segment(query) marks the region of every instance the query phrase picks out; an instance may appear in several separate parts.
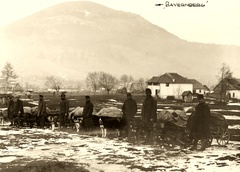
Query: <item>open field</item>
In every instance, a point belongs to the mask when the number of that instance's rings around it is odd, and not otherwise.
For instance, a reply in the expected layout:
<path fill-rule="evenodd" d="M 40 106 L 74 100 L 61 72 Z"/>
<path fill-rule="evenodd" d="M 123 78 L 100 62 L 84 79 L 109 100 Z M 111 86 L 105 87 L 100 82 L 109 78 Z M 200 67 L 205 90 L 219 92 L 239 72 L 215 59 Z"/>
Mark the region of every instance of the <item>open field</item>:
<path fill-rule="evenodd" d="M 210 100 L 206 98 L 206 102 L 211 104 L 209 104 L 211 111 L 220 113 L 226 118 L 229 125 L 229 129 L 231 137 L 230 140 L 240 140 L 240 105 L 237 104 L 233 105 L 228 105 Z M 109 95 L 91 95 L 91 100 L 95 107 L 96 111 L 99 111 L 101 108 L 106 107 L 114 106 L 121 109 L 123 103 L 126 98 L 126 94 L 111 94 Z M 176 109 L 185 110 L 187 114 L 191 114 L 191 108 L 194 108 L 197 104 L 196 100 L 192 103 L 185 103 L 181 101 L 171 100 L 163 100 L 158 98 L 157 100 L 158 112 L 164 109 Z M 85 95 L 81 95 L 72 93 L 67 93 L 67 98 L 69 101 L 70 108 L 74 108 L 78 106 L 83 107 L 85 102 Z M 52 110 L 58 110 L 60 101 L 60 94 L 55 96 L 50 93 L 42 93 L 47 103 L 48 108 Z M 139 116 L 141 112 L 141 108 L 145 95 L 141 94 L 132 94 L 133 98 L 137 101 L 138 107 L 138 111 L 137 116 Z M 33 94 L 31 100 L 23 98 L 24 102 L 24 106 L 28 106 L 33 107 L 38 103 L 38 94 Z"/>
<path fill-rule="evenodd" d="M 83 169 L 96 172 L 103 171 L 128 171 L 193 171 L 201 170 L 212 171 L 226 170 L 227 171 L 238 171 L 239 163 L 239 142 L 234 140 L 239 140 L 239 133 L 240 129 L 230 129 L 239 125 L 240 112 L 240 106 L 232 106 L 216 104 L 209 104 L 211 110 L 222 114 L 227 117 L 229 124 L 229 128 L 230 133 L 235 133 L 230 137 L 230 142 L 225 146 L 219 146 L 214 139 L 211 147 L 207 148 L 205 152 L 190 152 L 188 149 L 176 147 L 171 151 L 157 144 L 151 145 L 137 144 L 133 144 L 116 137 L 101 138 L 101 133 L 100 128 L 96 131 L 89 133 L 82 131 L 78 133 L 71 128 L 63 130 L 52 131 L 48 129 L 26 128 L 18 129 L 19 128 L 11 129 L 7 126 L 0 126 L 0 150 L 1 154 L 0 159 L 0 171 L 5 171 L 5 168 L 13 167 L 13 171 L 20 168 L 24 171 L 30 171 L 36 168 L 46 168 L 46 161 L 51 164 L 72 163 Z M 120 108 L 127 96 L 123 95 L 92 95 L 91 99 L 97 111 L 104 107 L 114 106 Z M 158 111 L 165 109 L 185 109 L 187 114 L 191 114 L 191 109 L 198 103 L 185 103 L 178 101 L 162 100 L 158 99 Z M 71 108 L 84 105 L 85 99 L 84 95 L 67 95 Z M 44 96 L 50 109 L 55 110 L 59 109 L 60 96 L 53 97 L 50 93 Z M 138 111 L 137 116 L 140 115 L 142 103 L 144 99 L 144 95 L 132 95 L 137 102 L 138 106 Z M 38 99 L 38 95 L 33 95 L 32 100 L 24 100 L 24 106 L 36 106 Z M 28 163 L 29 170 L 25 167 Z M 58 166 L 57 171 L 62 170 Z"/>
<path fill-rule="evenodd" d="M 239 153 L 240 146 L 239 142 L 232 141 L 225 146 L 218 146 L 214 139 L 211 147 L 207 148 L 204 152 L 194 151 L 190 151 L 185 148 L 176 147 L 170 150 L 158 145 L 133 144 L 117 138 L 105 138 L 74 132 L 73 130 L 57 131 L 52 131 L 48 129 L 9 129 L 9 127 L 0 127 L 0 171 L 5 172 L 45 172 L 46 170 L 54 172 L 71 171 L 75 170 L 73 165 L 81 168 L 81 172 L 85 171 L 96 172 L 110 172 L 115 171 L 124 172 L 159 171 L 171 172 L 176 171 L 188 172 L 197 171 L 232 171 L 236 172 L 239 171 L 240 156 Z M 13 170 L 6 171 L 10 168 Z"/>

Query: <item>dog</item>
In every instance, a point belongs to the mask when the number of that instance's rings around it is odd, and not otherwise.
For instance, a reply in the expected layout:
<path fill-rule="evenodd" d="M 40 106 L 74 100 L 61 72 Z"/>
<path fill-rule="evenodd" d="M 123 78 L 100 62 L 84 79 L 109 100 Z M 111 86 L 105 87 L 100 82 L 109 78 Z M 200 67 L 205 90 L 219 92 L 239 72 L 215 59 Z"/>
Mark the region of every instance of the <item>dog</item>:
<path fill-rule="evenodd" d="M 74 123 L 74 126 L 77 132 L 79 132 L 83 125 L 83 117 L 81 116 L 73 116 L 72 119 Z"/>
<path fill-rule="evenodd" d="M 55 116 L 48 116 L 47 118 L 50 123 L 51 127 L 52 132 L 53 131 L 56 130 L 60 128 L 60 122 L 57 121 L 57 117 Z M 56 128 L 56 124 L 57 122 L 57 126 Z"/>

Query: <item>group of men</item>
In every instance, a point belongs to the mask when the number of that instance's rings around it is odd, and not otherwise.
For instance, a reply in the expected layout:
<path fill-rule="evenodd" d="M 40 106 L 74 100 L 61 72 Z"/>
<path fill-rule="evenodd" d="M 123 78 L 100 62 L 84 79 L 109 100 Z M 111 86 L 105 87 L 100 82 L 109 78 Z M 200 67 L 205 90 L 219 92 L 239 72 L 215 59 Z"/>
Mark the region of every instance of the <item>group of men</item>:
<path fill-rule="evenodd" d="M 127 123 L 127 137 L 130 141 L 132 138 L 132 129 L 135 124 L 136 130 L 136 135 L 137 139 L 138 139 L 140 131 L 138 130 L 143 130 L 145 134 L 146 138 L 145 139 L 145 143 L 152 143 L 154 139 L 154 127 L 156 126 L 157 118 L 157 102 L 151 95 L 151 90 L 147 88 L 145 92 L 146 93 L 146 97 L 143 103 L 141 110 L 141 121 L 140 125 L 136 126 L 135 118 L 134 117 L 137 111 L 137 104 L 136 102 L 132 97 L 130 93 L 127 93 L 127 99 L 124 103 L 122 107 L 122 110 L 126 119 Z M 209 106 L 205 103 L 204 96 L 198 93 L 197 97 L 199 102 L 197 106 L 195 108 L 195 112 L 193 116 L 192 124 L 190 130 L 190 135 L 193 141 L 193 146 L 189 149 L 192 150 L 197 150 L 198 141 L 201 140 L 201 146 L 200 151 L 204 151 L 205 149 L 208 145 L 207 143 L 210 137 L 209 120 L 210 122 L 210 110 Z"/>
<path fill-rule="evenodd" d="M 157 101 L 153 98 L 151 94 L 151 90 L 147 88 L 145 92 L 146 96 L 146 97 L 143 102 L 141 113 L 141 123 L 136 122 L 136 120 L 135 116 L 137 112 L 137 105 L 136 101 L 132 98 L 131 93 L 127 93 L 127 99 L 124 103 L 122 107 L 122 111 L 126 120 L 127 124 L 126 128 L 127 138 L 130 142 L 131 141 L 133 137 L 133 133 L 132 132 L 134 127 L 136 130 L 136 136 L 138 141 L 140 134 L 140 130 L 144 130 L 146 137 L 145 143 L 151 143 L 153 142 L 154 130 L 154 126 L 157 121 Z"/>
<path fill-rule="evenodd" d="M 8 117 L 10 121 L 10 126 L 14 126 L 23 127 L 24 119 L 24 113 L 23 102 L 24 101 L 20 100 L 20 95 L 9 95 L 8 110 Z M 43 95 L 41 94 L 40 94 L 36 113 L 36 122 L 38 127 L 40 128 L 44 128 L 46 124 L 47 109 L 47 105 Z M 66 98 L 66 96 L 63 92 L 61 95 L 61 100 L 59 106 L 60 111 L 58 120 L 60 123 L 60 127 L 64 127 L 68 122 L 69 124 L 69 102 Z M 83 115 L 86 127 L 89 127 L 90 123 L 90 119 L 93 111 L 93 105 L 90 101 L 90 97 L 86 95 L 86 100 L 84 108 Z"/>
<path fill-rule="evenodd" d="M 16 95 L 14 96 L 10 95 L 9 97 L 8 110 L 8 117 L 11 123 L 10 126 L 17 125 L 21 126 L 22 124 L 21 120 L 20 120 L 23 116 L 24 112 L 23 107 L 23 103 L 20 99 L 20 95 Z"/>
<path fill-rule="evenodd" d="M 24 111 L 23 102 L 24 101 L 20 100 L 20 95 L 9 95 L 8 110 L 8 118 L 10 121 L 10 126 L 14 126 L 23 127 L 24 120 Z M 46 110 L 46 103 L 43 99 L 43 95 L 39 95 L 39 99 L 37 115 L 37 121 L 36 119 L 38 126 L 40 126 L 42 128 L 44 127 Z"/>
<path fill-rule="evenodd" d="M 132 97 L 131 93 L 127 93 L 127 98 L 124 102 L 122 108 L 123 118 L 126 122 L 126 134 L 129 141 L 133 138 L 133 127 L 136 127 L 137 130 L 136 135 L 137 139 L 139 138 L 140 130 L 143 130 L 145 134 L 145 143 L 152 143 L 154 138 L 154 127 L 157 121 L 157 101 L 152 97 L 151 93 L 151 89 L 147 88 L 145 91 L 146 97 L 143 102 L 141 110 L 141 124 L 137 124 L 135 116 L 137 112 L 137 103 Z M 193 120 L 191 130 L 191 135 L 193 139 L 193 147 L 189 150 L 196 150 L 197 148 L 198 140 L 201 140 L 201 150 L 205 150 L 207 146 L 207 142 L 210 136 L 209 124 L 210 110 L 207 104 L 205 103 L 203 95 L 198 95 L 199 104 L 195 108 L 195 115 L 193 116 Z M 8 116 L 11 122 L 10 126 L 16 124 L 22 126 L 23 124 L 21 119 L 24 113 L 23 106 L 23 102 L 19 98 L 21 97 L 17 95 L 18 96 L 9 96 L 8 112 Z M 90 100 L 90 96 L 85 96 L 85 100 L 86 99 L 83 111 L 83 127 L 89 131 L 92 127 L 92 121 L 93 105 Z M 37 111 L 37 125 L 41 128 L 45 127 L 46 111 L 46 103 L 44 99 L 43 100 L 43 95 L 39 95 L 39 99 Z M 69 106 L 69 102 L 66 98 L 64 93 L 61 94 L 60 109 L 60 114 L 59 118 L 61 126 L 64 126 L 66 121 L 68 121 Z"/>

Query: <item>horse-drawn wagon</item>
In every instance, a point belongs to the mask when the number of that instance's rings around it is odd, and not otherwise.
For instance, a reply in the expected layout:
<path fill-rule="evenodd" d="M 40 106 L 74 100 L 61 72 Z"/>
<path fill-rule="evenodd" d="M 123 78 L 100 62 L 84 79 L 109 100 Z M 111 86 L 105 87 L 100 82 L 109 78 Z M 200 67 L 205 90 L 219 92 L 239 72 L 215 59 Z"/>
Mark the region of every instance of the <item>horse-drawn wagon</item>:
<path fill-rule="evenodd" d="M 160 144 L 165 144 L 169 146 L 179 145 L 186 146 L 191 143 L 192 140 L 190 136 L 190 131 L 192 120 L 191 120 L 194 114 L 194 112 L 189 115 L 187 115 L 184 111 L 180 110 L 164 110 L 158 113 L 158 119 L 157 124 L 154 129 L 155 137 L 154 136 L 155 141 L 159 143 Z M 230 136 L 228 129 L 228 125 L 227 121 L 223 115 L 219 113 L 215 112 L 211 112 L 210 117 L 210 132 L 209 147 L 211 144 L 213 139 L 216 139 L 218 145 L 223 146 L 227 144 L 229 142 Z"/>

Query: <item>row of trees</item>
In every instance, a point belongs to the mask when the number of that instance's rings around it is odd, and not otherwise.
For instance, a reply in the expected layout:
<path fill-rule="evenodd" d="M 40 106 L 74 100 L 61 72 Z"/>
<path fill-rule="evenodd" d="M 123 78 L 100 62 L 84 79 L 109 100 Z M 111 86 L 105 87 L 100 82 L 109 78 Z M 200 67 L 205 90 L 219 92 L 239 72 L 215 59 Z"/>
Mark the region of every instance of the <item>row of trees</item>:
<path fill-rule="evenodd" d="M 108 94 L 113 89 L 117 87 L 115 86 L 121 85 L 123 89 L 124 88 L 128 88 L 130 84 L 134 83 L 134 78 L 130 75 L 123 74 L 120 78 L 121 79 L 118 79 L 114 76 L 111 74 L 104 72 L 100 71 L 102 72 L 92 72 L 88 73 L 86 80 L 87 87 L 91 89 L 95 94 L 99 89 L 104 88 Z M 143 78 L 141 78 L 136 81 L 135 81 L 138 85 L 138 87 L 140 90 L 144 90 L 145 88 L 145 82 Z"/>
<path fill-rule="evenodd" d="M 103 88 L 108 93 L 119 85 L 120 85 L 124 88 L 128 88 L 130 83 L 131 85 L 133 82 L 138 83 L 139 89 L 144 91 L 145 87 L 145 79 L 141 78 L 134 82 L 134 78 L 130 75 L 123 74 L 120 78 L 121 79 L 117 79 L 116 77 L 109 73 L 103 72 L 89 72 L 86 79 L 86 84 L 89 89 L 91 89 L 95 94 L 99 89 Z M 12 90 L 12 85 L 17 82 L 18 75 L 15 72 L 13 67 L 11 63 L 7 62 L 9 63 L 6 63 L 2 71 L 2 77 L 1 86 L 4 87 L 4 90 Z M 47 76 L 45 79 L 44 85 L 48 88 L 49 88 L 57 92 L 59 92 L 59 90 L 63 88 L 64 82 L 62 79 L 56 76 Z M 28 81 L 25 85 L 29 85 Z"/>
<path fill-rule="evenodd" d="M 137 80 L 133 80 L 135 79 L 130 75 L 123 74 L 120 78 L 121 79 L 117 79 L 114 75 L 104 72 L 100 71 L 102 72 L 92 72 L 88 73 L 86 80 L 86 84 L 88 88 L 90 88 L 95 94 L 99 89 L 103 88 L 108 93 L 119 85 L 121 85 L 123 89 L 124 88 L 129 88 L 130 84 L 134 83 L 137 84 L 139 90 L 143 91 L 145 88 L 145 81 L 142 77 Z M 223 63 L 221 67 L 219 70 L 217 77 L 219 82 L 220 88 L 219 93 L 221 101 L 222 100 L 226 99 L 227 91 L 227 90 L 229 86 L 229 81 L 234 78 L 230 68 L 227 64 Z M 11 63 L 7 62 L 4 67 L 2 71 L 1 80 L 0 86 L 6 90 L 11 90 L 13 85 L 13 83 L 18 77 L 18 76 L 15 72 Z M 46 76 L 45 86 L 54 90 L 57 92 L 61 89 L 63 85 L 63 81 L 59 78 L 55 76 L 48 76 L 47 78 Z"/>

